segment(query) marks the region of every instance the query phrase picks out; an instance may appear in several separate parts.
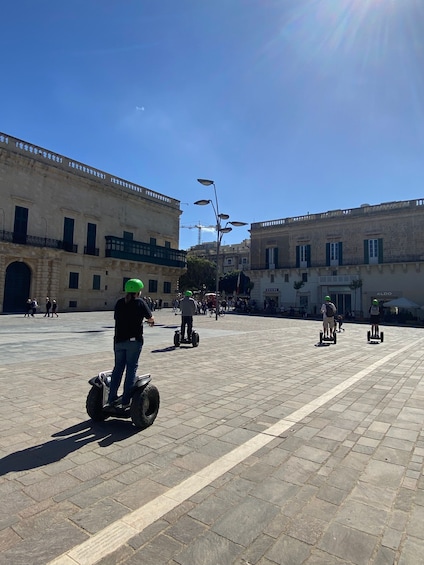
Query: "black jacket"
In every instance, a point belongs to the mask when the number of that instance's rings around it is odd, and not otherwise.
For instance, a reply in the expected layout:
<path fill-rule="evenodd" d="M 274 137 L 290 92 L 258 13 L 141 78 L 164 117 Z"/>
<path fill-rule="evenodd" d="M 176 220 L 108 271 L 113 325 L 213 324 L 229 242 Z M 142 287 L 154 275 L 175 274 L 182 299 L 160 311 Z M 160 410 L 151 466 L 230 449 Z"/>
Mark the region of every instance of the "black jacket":
<path fill-rule="evenodd" d="M 139 341 L 143 341 L 143 320 L 148 319 L 152 317 L 152 312 L 143 299 L 139 298 L 132 299 L 127 302 L 125 298 L 118 300 L 115 306 L 114 316 L 115 320 L 115 342 L 122 342 L 134 338 Z"/>

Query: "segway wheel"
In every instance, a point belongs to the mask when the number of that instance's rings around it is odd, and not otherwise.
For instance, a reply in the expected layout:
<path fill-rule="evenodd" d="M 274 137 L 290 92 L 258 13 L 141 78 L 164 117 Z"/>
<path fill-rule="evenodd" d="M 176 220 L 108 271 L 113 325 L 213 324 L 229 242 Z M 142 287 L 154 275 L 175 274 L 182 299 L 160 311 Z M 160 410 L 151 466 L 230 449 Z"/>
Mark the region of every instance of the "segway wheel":
<path fill-rule="evenodd" d="M 335 330 L 333 333 L 333 341 L 335 345 L 337 342 L 337 336 Z"/>
<path fill-rule="evenodd" d="M 109 416 L 103 410 L 103 390 L 97 386 L 93 386 L 89 392 L 87 396 L 86 403 L 86 411 L 90 418 L 94 421 L 100 422 L 105 420 Z"/>
<path fill-rule="evenodd" d="M 369 342 L 371 339 L 371 331 L 368 330 L 367 335 L 367 341 Z"/>
<path fill-rule="evenodd" d="M 174 334 L 174 345 L 175 347 L 179 347 L 180 345 L 180 334 L 177 330 Z"/>
<path fill-rule="evenodd" d="M 384 332 L 380 332 L 380 342 L 383 343 L 384 339 Z"/>
<path fill-rule="evenodd" d="M 133 424 L 140 429 L 144 429 L 152 425 L 157 416 L 159 410 L 160 400 L 159 392 L 156 386 L 149 384 L 144 389 L 140 388 L 136 390 L 133 396 L 130 409 L 131 417 Z"/>
<path fill-rule="evenodd" d="M 199 343 L 199 335 L 196 331 L 192 331 L 192 334 L 191 339 L 193 347 L 197 347 Z"/>
<path fill-rule="evenodd" d="M 323 333 L 322 331 L 320 332 L 319 343 L 322 344 L 323 340 Z"/>

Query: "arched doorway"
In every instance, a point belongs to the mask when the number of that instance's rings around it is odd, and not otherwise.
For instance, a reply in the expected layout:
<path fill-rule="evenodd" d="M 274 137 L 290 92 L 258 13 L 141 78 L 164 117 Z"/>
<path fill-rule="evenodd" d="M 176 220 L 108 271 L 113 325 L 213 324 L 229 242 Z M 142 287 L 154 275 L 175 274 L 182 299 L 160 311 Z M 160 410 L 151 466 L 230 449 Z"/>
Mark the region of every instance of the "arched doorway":
<path fill-rule="evenodd" d="M 16 312 L 25 312 L 25 302 L 29 297 L 31 277 L 31 269 L 23 262 L 13 262 L 6 268 L 4 297 L 3 304 L 3 312 L 7 313 Z"/>

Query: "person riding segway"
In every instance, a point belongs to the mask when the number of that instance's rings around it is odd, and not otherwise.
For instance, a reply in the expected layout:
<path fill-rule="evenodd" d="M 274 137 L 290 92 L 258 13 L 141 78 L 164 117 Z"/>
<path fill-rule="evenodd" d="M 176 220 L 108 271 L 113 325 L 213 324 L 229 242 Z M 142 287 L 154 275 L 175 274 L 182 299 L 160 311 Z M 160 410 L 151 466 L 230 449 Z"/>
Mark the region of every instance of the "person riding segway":
<path fill-rule="evenodd" d="M 188 289 L 185 293 L 184 299 L 180 301 L 181 321 L 181 326 L 180 331 L 176 330 L 174 337 L 174 343 L 175 347 L 179 347 L 180 343 L 191 343 L 195 348 L 198 344 L 199 338 L 197 333 L 193 329 L 193 317 L 196 312 L 196 303 L 192 296 L 193 293 Z M 187 338 L 184 337 L 187 332 Z"/>
<path fill-rule="evenodd" d="M 114 312 L 115 324 L 114 346 L 115 364 L 112 371 L 103 371 L 88 381 L 91 387 L 86 400 L 86 407 L 88 415 L 95 421 L 102 421 L 110 417 L 125 418 L 130 418 L 137 428 L 142 429 L 152 425 L 158 413 L 160 401 L 158 389 L 150 383 L 151 379 L 150 374 L 137 376 L 138 361 L 143 345 L 143 322 L 145 318 L 151 327 L 154 323 L 151 310 L 140 296 L 140 292 L 144 286 L 142 281 L 138 279 L 129 279 L 125 284 L 126 296 L 117 301 Z M 125 368 L 126 372 L 122 397 L 118 397 L 118 391 Z"/>
<path fill-rule="evenodd" d="M 325 296 L 324 302 L 321 308 L 321 312 L 323 315 L 323 330 L 320 334 L 320 344 L 323 341 L 332 341 L 336 344 L 335 321 L 335 315 L 337 310 L 335 304 L 331 300 L 331 296 Z"/>
<path fill-rule="evenodd" d="M 371 331 L 368 331 L 367 334 L 368 341 L 378 341 L 383 342 L 384 338 L 384 333 L 380 332 L 379 328 L 381 312 L 378 299 L 373 299 L 369 310 L 371 329 Z"/>

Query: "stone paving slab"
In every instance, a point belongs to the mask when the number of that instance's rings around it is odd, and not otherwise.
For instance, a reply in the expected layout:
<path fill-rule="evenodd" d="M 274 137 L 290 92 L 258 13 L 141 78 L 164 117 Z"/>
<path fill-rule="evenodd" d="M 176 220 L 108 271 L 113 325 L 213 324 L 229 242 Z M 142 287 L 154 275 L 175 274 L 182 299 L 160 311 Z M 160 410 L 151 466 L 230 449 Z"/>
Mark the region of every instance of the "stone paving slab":
<path fill-rule="evenodd" d="M 161 409 L 154 425 L 138 434 L 129 421 L 108 420 L 98 425 L 90 421 L 84 409 L 89 377 L 112 366 L 112 312 L 63 314 L 57 319 L 4 316 L 0 317 L 0 426 L 0 493 L 3 511 L 0 523 L 0 565 L 24 563 L 66 565 L 157 563 L 161 565 L 363 565 L 418 565 L 424 548 L 424 436 L 423 329 L 385 327 L 385 343 L 373 345 L 366 342 L 367 326 L 346 323 L 336 345 L 318 347 L 319 321 L 229 315 L 219 319 L 196 315 L 195 326 L 200 335 L 200 347 L 173 349 L 173 333 L 180 320 L 170 310 L 156 312 L 157 327 L 146 329 L 140 372 L 150 372 L 161 394 Z"/>

